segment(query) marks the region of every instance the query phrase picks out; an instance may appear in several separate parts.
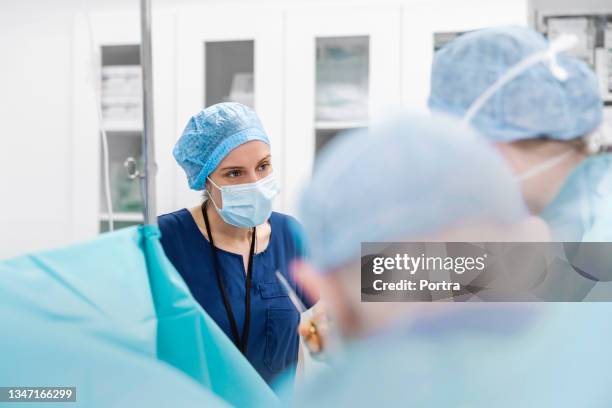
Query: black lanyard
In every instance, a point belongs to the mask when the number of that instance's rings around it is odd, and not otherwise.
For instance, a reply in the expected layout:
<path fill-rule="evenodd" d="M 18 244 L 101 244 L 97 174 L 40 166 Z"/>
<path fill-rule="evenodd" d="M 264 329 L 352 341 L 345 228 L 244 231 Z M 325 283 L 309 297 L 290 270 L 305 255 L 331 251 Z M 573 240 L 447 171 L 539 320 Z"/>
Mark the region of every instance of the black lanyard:
<path fill-rule="evenodd" d="M 230 323 L 233 338 L 235 344 L 243 354 L 246 354 L 248 340 L 250 328 L 250 297 L 252 278 L 252 267 L 255 244 L 256 228 L 252 228 L 252 236 L 246 278 L 245 313 L 243 328 L 241 338 L 239 334 L 234 314 L 221 275 L 216 247 L 215 248 L 206 210 L 206 202 L 204 202 L 201 207 L 206 229 L 213 255 L 213 266 L 215 270 L 218 285 L 220 289 L 228 319 Z"/>

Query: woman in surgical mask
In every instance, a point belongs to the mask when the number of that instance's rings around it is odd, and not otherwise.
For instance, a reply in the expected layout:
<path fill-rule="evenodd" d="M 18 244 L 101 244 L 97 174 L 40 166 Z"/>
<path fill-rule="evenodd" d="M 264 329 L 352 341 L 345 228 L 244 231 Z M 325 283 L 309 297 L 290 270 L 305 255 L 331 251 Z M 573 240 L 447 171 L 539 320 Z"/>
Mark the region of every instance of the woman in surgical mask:
<path fill-rule="evenodd" d="M 204 109 L 190 119 L 173 152 L 175 159 L 185 172 L 191 189 L 205 192 L 202 206 L 181 210 L 159 217 L 159 225 L 162 235 L 161 242 L 166 254 L 183 278 L 195 298 L 268 383 L 280 372 L 293 367 L 297 361 L 299 344 L 297 330 L 300 318 L 274 273 L 279 270 L 295 289 L 299 297 L 303 296 L 289 274 L 289 264 L 303 254 L 298 240 L 294 239 L 298 222 L 289 216 L 272 211 L 273 200 L 279 192 L 279 183 L 273 170 L 269 139 L 254 111 L 239 103 L 222 103 Z M 309 307 L 309 299 L 301 299 Z"/>
<path fill-rule="evenodd" d="M 541 215 L 550 226 L 553 240 L 569 242 L 596 241 L 612 241 L 612 155 L 603 153 L 601 133 L 603 106 L 596 77 L 588 65 L 576 58 L 559 53 L 571 47 L 571 37 L 550 43 L 540 34 L 530 29 L 521 27 L 504 27 L 467 33 L 437 52 L 433 65 L 431 93 L 429 103 L 431 109 L 462 117 L 486 137 L 493 141 L 512 166 L 522 187 L 525 199 L 532 212 Z"/>

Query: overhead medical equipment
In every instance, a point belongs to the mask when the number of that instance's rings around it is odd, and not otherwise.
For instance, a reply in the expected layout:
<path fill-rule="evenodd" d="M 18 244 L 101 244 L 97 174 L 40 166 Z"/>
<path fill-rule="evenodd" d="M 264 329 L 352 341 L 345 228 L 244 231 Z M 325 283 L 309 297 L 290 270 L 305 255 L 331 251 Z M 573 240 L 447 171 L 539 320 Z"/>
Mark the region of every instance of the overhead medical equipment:
<path fill-rule="evenodd" d="M 532 67 L 540 63 L 546 63 L 554 77 L 559 81 L 564 82 L 568 80 L 569 76 L 568 72 L 558 63 L 557 58 L 558 54 L 567 52 L 574 48 L 578 43 L 578 37 L 572 34 L 562 34 L 552 41 L 548 49 L 531 55 L 521 61 L 512 67 L 474 101 L 462 119 L 468 126 L 490 99 L 502 88 L 516 78 Z M 599 128 L 584 137 L 588 153 L 595 154 L 603 150 L 606 146 L 612 145 L 612 130 L 609 129 L 607 123 L 604 122 Z M 557 161 L 546 164 L 551 167 L 556 165 Z M 567 156 L 559 157 L 559 161 L 564 160 Z"/>

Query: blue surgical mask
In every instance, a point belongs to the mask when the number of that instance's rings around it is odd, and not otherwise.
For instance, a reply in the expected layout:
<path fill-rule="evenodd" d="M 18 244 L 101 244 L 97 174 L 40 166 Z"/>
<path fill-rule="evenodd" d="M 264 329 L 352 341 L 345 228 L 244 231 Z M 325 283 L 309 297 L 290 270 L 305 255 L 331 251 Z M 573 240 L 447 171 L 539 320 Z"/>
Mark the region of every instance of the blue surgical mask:
<path fill-rule="evenodd" d="M 277 180 L 273 173 L 256 182 L 236 185 L 219 186 L 209 178 L 207 179 L 221 192 L 222 208 L 219 208 L 212 198 L 212 195 L 208 191 L 208 196 L 223 220 L 227 223 L 234 226 L 244 228 L 251 228 L 262 224 L 271 216 L 273 200 L 278 194 L 280 190 Z"/>

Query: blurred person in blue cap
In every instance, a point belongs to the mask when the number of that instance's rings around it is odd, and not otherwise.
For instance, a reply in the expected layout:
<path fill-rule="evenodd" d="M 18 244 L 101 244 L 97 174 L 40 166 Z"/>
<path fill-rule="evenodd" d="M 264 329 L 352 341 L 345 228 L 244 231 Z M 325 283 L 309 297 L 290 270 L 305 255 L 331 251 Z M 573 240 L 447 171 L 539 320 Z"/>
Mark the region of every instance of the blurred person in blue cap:
<path fill-rule="evenodd" d="M 596 76 L 588 65 L 575 57 L 554 52 L 555 44 L 529 28 L 517 27 L 503 27 L 477 31 L 463 35 L 437 52 L 433 65 L 429 105 L 431 109 L 462 117 L 494 143 L 510 163 L 522 184 L 523 193 L 532 212 L 541 215 L 550 226 L 553 240 L 570 242 L 593 241 L 612 241 L 612 217 L 607 215 L 612 207 L 612 155 L 602 152 L 602 131 L 603 105 Z M 533 65 L 524 63 L 538 54 L 544 58 Z M 510 72 L 516 74 L 505 83 L 502 78 Z"/>
<path fill-rule="evenodd" d="M 185 172 L 191 189 L 204 192 L 203 205 L 189 209 L 184 209 L 158 217 L 162 244 L 166 254 L 182 276 L 195 298 L 241 351 L 268 384 L 280 372 L 295 366 L 298 356 L 299 339 L 296 332 L 300 317 L 277 279 L 275 272 L 280 270 L 301 297 L 301 290 L 296 287 L 289 273 L 289 266 L 292 261 L 302 256 L 302 249 L 294 234 L 299 225 L 289 216 L 272 211 L 273 201 L 279 192 L 279 182 L 273 170 L 269 138 L 255 112 L 246 106 L 236 103 L 222 103 L 203 109 L 189 120 L 173 151 L 175 159 Z M 310 308 L 310 302 L 304 297 L 303 302 Z"/>
<path fill-rule="evenodd" d="M 392 406 L 467 406 L 474 407 L 557 406 L 559 402 L 585 402 L 580 406 L 593 406 L 592 401 L 610 402 L 610 393 L 602 386 L 606 381 L 604 371 L 612 359 L 607 353 L 601 360 L 589 348 L 587 360 L 583 361 L 575 354 L 565 360 L 560 355 L 575 346 L 588 348 L 588 332 L 575 334 L 574 320 L 551 320 L 548 314 L 529 305 L 474 303 L 362 303 L 361 298 L 361 242 L 524 241 L 529 238 L 547 241 L 549 232 L 541 220 L 529 214 L 511 170 L 502 157 L 489 143 L 457 121 L 446 117 L 405 116 L 380 127 L 340 136 L 324 150 L 316 164 L 313 179 L 301 196 L 300 215 L 308 239 L 310 257 L 299 265 L 300 280 L 309 286 L 318 287 L 328 312 L 345 345 L 328 370 L 320 373 L 293 393 L 280 393 L 286 406 L 353 407 Z M 579 392 L 559 394 L 559 384 L 573 391 L 572 385 L 582 387 Z M 612 331 L 612 323 L 604 323 L 601 330 Z M 572 336 L 572 342 L 561 341 L 559 335 Z M 584 376 L 591 367 L 594 375 Z"/>
<path fill-rule="evenodd" d="M 473 131 L 454 119 L 444 116 L 431 117 L 416 115 L 408 115 L 370 129 L 342 135 L 332 142 L 329 148 L 322 151 L 316 163 L 313 178 L 301 196 L 300 219 L 303 223 L 309 249 L 309 260 L 300 264 L 298 274 L 308 288 L 317 286 L 317 276 L 330 276 L 329 285 L 336 285 L 339 292 L 325 297 L 326 305 L 339 312 L 340 329 L 347 335 L 363 335 L 377 327 L 383 327 L 396 318 L 397 304 L 382 315 L 360 302 L 358 270 L 362 242 L 393 242 L 414 241 L 418 242 L 451 241 L 481 242 L 490 241 L 523 241 L 527 230 L 545 241 L 548 237 L 547 229 L 539 218 L 530 216 L 510 170 L 499 153 Z"/>

